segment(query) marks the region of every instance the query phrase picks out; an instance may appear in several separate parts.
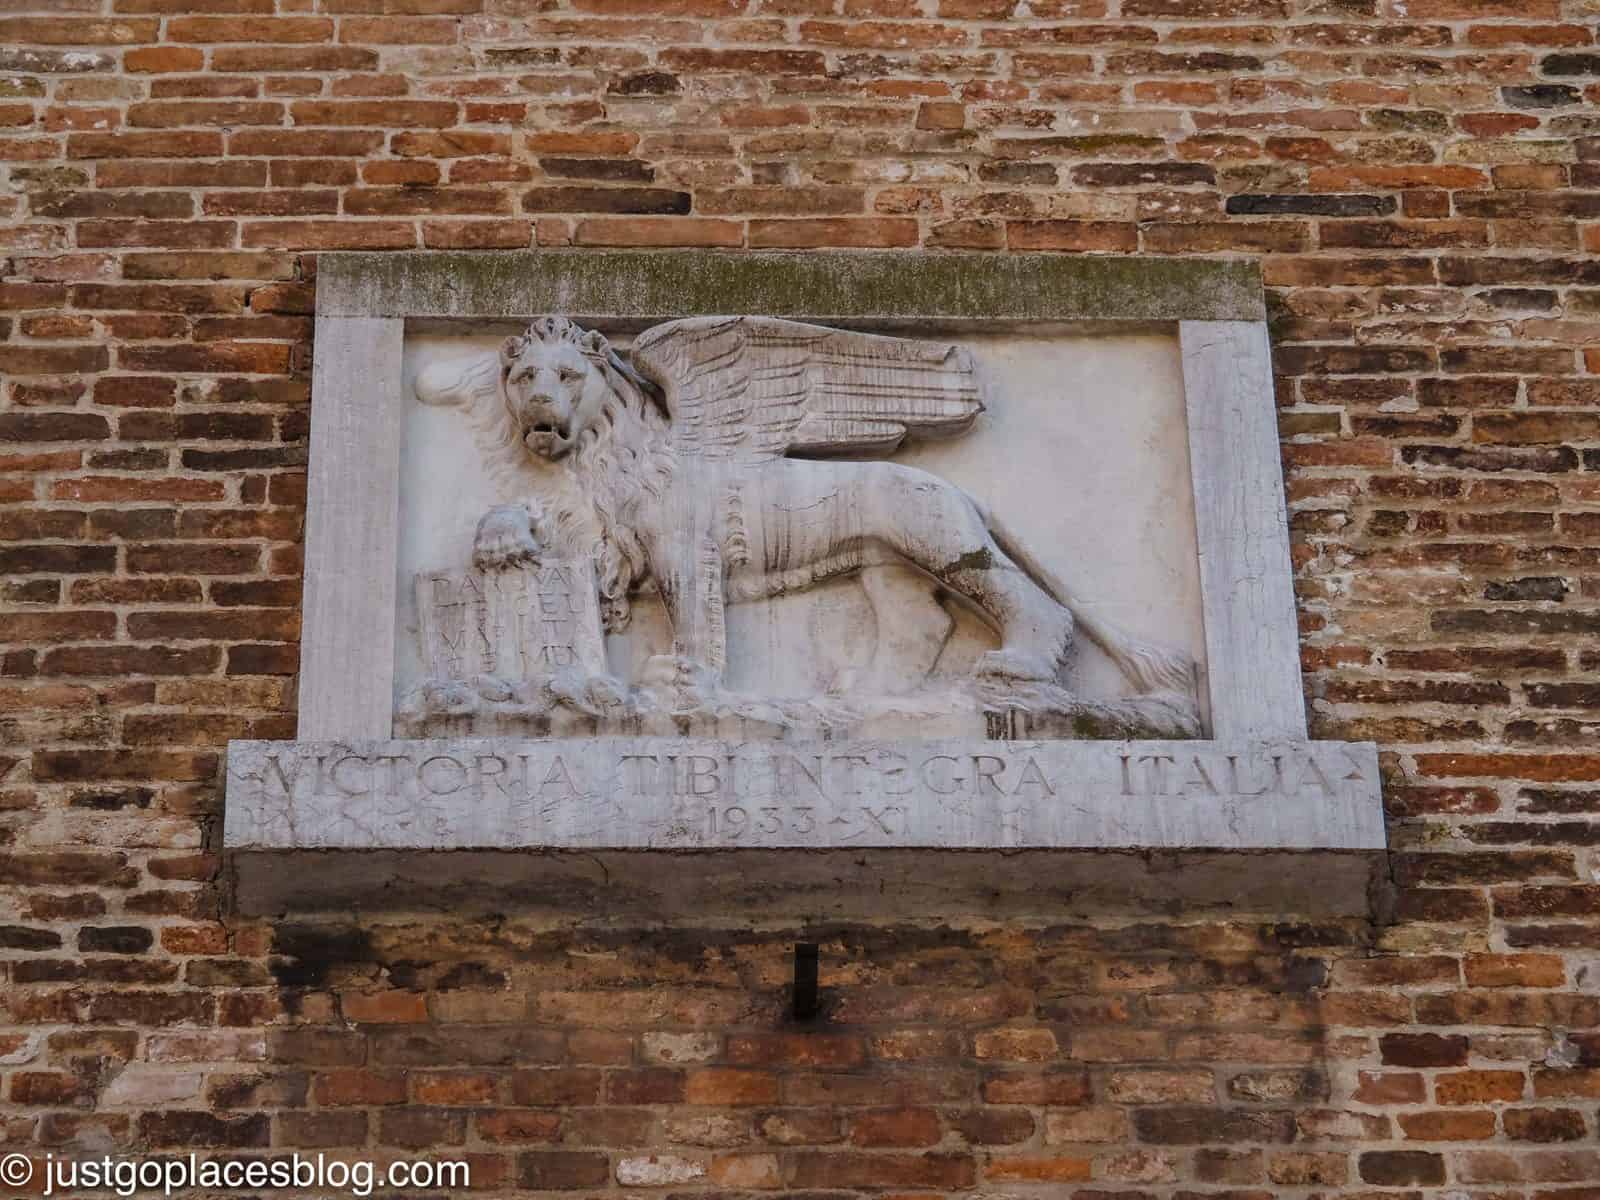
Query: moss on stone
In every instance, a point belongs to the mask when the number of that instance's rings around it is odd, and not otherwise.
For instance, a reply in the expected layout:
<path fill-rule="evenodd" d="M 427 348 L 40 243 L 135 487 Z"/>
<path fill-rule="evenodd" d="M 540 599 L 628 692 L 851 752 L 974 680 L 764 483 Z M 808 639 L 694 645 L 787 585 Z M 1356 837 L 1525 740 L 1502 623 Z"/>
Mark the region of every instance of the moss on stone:
<path fill-rule="evenodd" d="M 1085 320 L 1144 321 L 1263 319 L 1260 271 L 1253 261 L 1129 256 L 959 255 L 919 252 L 562 251 L 331 254 L 324 256 L 319 279 L 319 311 L 325 315 L 447 317 L 521 316 L 550 311 L 590 317 L 662 318 L 723 313 L 756 313 L 827 319 Z"/>

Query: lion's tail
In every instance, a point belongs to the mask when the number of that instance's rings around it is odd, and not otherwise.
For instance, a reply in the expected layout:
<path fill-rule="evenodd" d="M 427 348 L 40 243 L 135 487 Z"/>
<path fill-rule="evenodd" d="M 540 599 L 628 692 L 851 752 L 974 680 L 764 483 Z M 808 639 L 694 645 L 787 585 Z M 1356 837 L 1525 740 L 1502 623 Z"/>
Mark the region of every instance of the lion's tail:
<path fill-rule="evenodd" d="M 987 508 L 980 505 L 979 511 L 999 547 L 1042 588 L 1072 613 L 1077 626 L 1108 655 L 1140 694 L 1168 691 L 1191 697 L 1196 694 L 1197 670 L 1193 659 L 1182 650 L 1138 639 L 1085 609 L 1059 577 L 1029 551 L 1021 539 L 1017 537 Z"/>

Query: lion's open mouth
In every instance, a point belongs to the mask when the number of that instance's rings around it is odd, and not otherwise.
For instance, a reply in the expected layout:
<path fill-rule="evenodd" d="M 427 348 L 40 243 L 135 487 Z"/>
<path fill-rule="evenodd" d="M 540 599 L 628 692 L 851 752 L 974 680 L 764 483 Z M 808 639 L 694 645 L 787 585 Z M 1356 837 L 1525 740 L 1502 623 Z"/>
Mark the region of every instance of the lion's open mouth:
<path fill-rule="evenodd" d="M 567 432 L 563 424 L 548 420 L 541 420 L 529 424 L 525 429 L 524 444 L 532 452 L 541 456 L 551 458 L 558 457 L 569 448 Z"/>

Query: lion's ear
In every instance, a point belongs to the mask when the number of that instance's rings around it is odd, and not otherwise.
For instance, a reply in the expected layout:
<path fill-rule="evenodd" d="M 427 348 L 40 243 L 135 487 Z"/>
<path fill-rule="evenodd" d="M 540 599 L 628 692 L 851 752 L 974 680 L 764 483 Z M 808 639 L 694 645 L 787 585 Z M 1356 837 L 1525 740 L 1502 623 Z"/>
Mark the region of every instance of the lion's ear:
<path fill-rule="evenodd" d="M 500 361 L 503 366 L 509 366 L 524 352 L 526 345 L 526 339 L 521 336 L 513 336 L 507 338 L 501 345 L 499 352 Z"/>

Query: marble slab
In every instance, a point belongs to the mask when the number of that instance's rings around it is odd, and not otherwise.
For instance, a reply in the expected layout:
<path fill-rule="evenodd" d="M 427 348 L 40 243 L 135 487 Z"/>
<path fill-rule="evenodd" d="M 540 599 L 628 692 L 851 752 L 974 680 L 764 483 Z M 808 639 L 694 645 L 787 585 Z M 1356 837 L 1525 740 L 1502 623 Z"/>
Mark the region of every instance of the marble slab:
<path fill-rule="evenodd" d="M 825 849 L 883 847 L 972 850 L 1042 848 L 1297 849 L 1366 850 L 1385 846 L 1375 746 L 1370 743 L 1315 742 L 906 740 L 822 743 L 645 738 L 524 739 L 231 742 L 224 844 L 231 849 Z"/>
<path fill-rule="evenodd" d="M 224 839 L 235 884 L 265 910 L 410 903 L 524 902 L 558 915 L 777 910 L 842 915 L 854 903 L 1055 912 L 1088 896 L 1184 909 L 1198 897 L 1270 913 L 1379 902 L 1385 840 L 1376 749 L 1369 743 L 1309 742 L 1264 303 L 1255 264 L 1136 258 L 541 252 L 522 254 L 331 255 L 320 264 L 298 742 L 233 742 L 229 751 Z"/>

